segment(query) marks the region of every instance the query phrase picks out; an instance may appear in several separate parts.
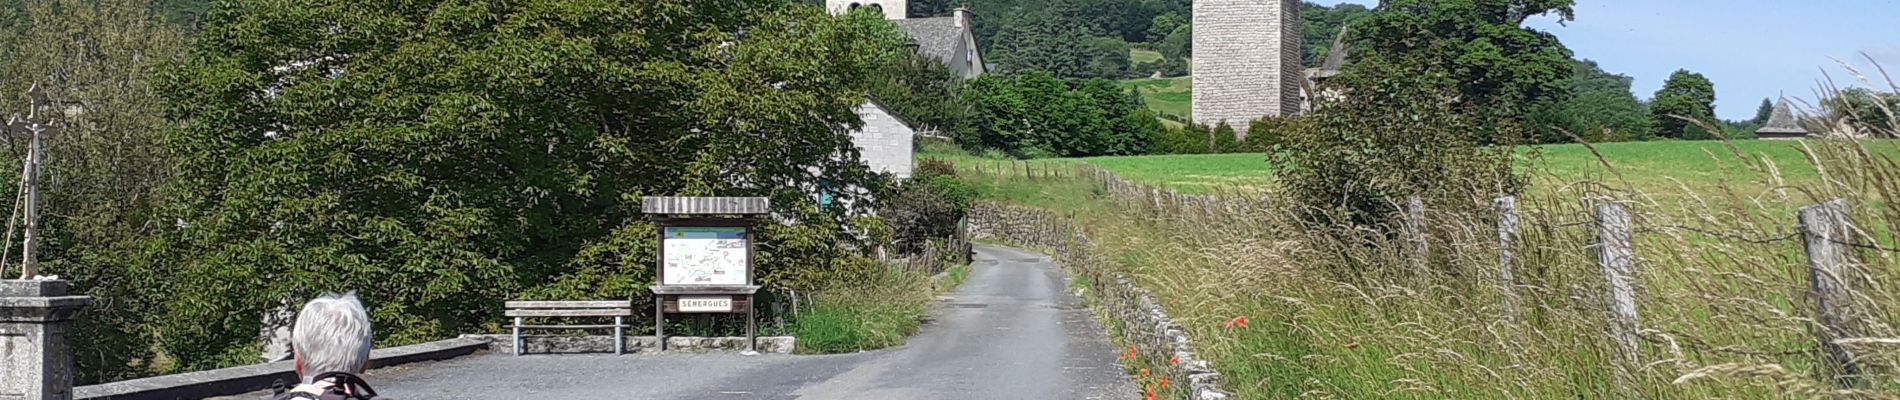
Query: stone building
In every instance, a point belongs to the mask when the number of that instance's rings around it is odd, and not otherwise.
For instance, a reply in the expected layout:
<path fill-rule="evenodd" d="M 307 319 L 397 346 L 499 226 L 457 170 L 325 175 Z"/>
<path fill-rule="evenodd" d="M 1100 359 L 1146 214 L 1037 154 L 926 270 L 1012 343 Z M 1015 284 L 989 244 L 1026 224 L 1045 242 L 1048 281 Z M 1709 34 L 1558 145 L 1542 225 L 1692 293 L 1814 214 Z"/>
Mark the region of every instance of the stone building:
<path fill-rule="evenodd" d="M 1215 125 L 1226 122 L 1243 135 L 1251 121 L 1264 117 L 1278 117 L 1298 114 L 1302 108 L 1305 74 L 1301 64 L 1301 22 L 1299 14 L 1300 0 L 1198 0 L 1193 2 L 1194 33 L 1192 47 L 1192 119 L 1196 124 Z"/>
<path fill-rule="evenodd" d="M 1770 118 L 1756 132 L 1758 139 L 1783 140 L 1802 139 L 1808 136 L 1809 132 L 1800 126 L 1788 100 L 1784 97 L 1779 99 L 1774 106 Z"/>
<path fill-rule="evenodd" d="M 913 168 L 915 131 L 910 123 L 873 98 L 857 108 L 857 113 L 863 121 L 863 126 L 851 136 L 852 142 L 860 151 L 862 160 L 874 171 L 890 174 L 899 179 L 909 178 L 912 174 Z"/>
<path fill-rule="evenodd" d="M 919 53 L 941 62 L 965 79 L 973 79 L 987 71 L 977 46 L 971 27 L 970 14 L 966 9 L 958 8 L 951 16 L 924 18 L 907 18 L 907 0 L 827 0 L 826 9 L 837 16 L 866 6 L 881 10 L 886 18 L 906 33 Z M 887 173 L 901 179 L 910 177 L 912 173 L 917 127 L 875 99 L 870 99 L 856 109 L 865 126 L 852 134 L 853 143 L 860 151 L 862 159 L 876 172 Z"/>

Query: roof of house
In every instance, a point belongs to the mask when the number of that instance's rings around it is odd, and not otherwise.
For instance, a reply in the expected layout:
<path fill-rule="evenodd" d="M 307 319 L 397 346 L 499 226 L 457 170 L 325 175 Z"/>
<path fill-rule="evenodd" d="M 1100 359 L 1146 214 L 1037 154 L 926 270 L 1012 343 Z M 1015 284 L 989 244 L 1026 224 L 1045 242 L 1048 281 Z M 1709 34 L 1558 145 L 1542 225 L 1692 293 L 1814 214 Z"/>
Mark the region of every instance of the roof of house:
<path fill-rule="evenodd" d="M 1809 132 L 1800 126 L 1787 99 L 1783 98 L 1776 102 L 1770 117 L 1761 128 L 1756 131 L 1757 133 L 1780 134 L 1805 134 Z"/>
<path fill-rule="evenodd" d="M 966 28 L 956 26 L 956 20 L 954 16 L 946 17 L 916 18 L 892 20 L 917 43 L 919 53 L 931 57 L 947 64 L 951 64 L 955 62 L 959 45 L 965 41 Z"/>
<path fill-rule="evenodd" d="M 1350 47 L 1346 45 L 1345 41 L 1349 26 L 1342 26 L 1329 49 L 1329 54 L 1319 67 L 1306 69 L 1306 74 L 1313 78 L 1329 78 L 1339 74 L 1348 56 Z"/>
<path fill-rule="evenodd" d="M 882 110 L 898 122 L 906 127 L 913 129 L 918 128 L 910 120 L 896 111 L 874 96 L 867 94 L 866 98 L 868 103 Z"/>

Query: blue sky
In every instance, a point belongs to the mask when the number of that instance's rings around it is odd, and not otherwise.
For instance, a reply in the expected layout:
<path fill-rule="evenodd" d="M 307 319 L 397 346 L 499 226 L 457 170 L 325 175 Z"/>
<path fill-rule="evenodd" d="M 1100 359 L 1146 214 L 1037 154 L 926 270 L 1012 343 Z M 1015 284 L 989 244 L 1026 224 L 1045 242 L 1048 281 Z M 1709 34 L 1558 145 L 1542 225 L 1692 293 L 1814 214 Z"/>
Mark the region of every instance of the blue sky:
<path fill-rule="evenodd" d="M 1900 80 L 1900 0 L 1809 0 L 1805 1 L 1723 0 L 1577 0 L 1576 20 L 1559 26 L 1555 18 L 1537 18 L 1527 25 L 1554 33 L 1576 56 L 1597 61 L 1605 70 L 1635 77 L 1633 90 L 1639 98 L 1650 98 L 1672 71 L 1683 68 L 1706 75 L 1715 85 L 1717 93 L 1716 111 L 1719 117 L 1730 119 L 1751 119 L 1761 99 L 1784 93 L 1791 98 L 1812 99 L 1824 71 L 1843 86 L 1855 82 L 1834 59 L 1850 61 L 1871 75 L 1873 71 L 1861 52 L 1869 53 Z M 1355 3 L 1373 6 L 1377 0 L 1316 0 L 1321 4 Z"/>

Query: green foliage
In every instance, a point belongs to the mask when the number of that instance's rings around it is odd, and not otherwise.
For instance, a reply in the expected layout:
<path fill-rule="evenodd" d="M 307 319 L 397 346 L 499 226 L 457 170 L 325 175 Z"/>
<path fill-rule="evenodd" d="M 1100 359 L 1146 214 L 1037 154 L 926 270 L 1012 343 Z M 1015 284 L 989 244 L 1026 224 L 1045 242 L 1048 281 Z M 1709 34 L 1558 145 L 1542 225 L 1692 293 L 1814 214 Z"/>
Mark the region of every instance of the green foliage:
<path fill-rule="evenodd" d="M 1822 108 L 1828 111 L 1828 119 L 1835 121 L 1840 121 L 1870 137 L 1900 137 L 1900 118 L 1894 117 L 1900 114 L 1900 93 L 1890 92 L 1880 92 L 1859 87 L 1840 90 L 1823 101 Z"/>
<path fill-rule="evenodd" d="M 1658 136 L 1675 139 L 1712 139 L 1716 137 L 1706 129 L 1720 123 L 1714 116 L 1715 91 L 1712 83 L 1704 76 L 1684 70 L 1678 70 L 1671 75 L 1662 88 L 1657 91 L 1651 102 L 1651 111 Z"/>
<path fill-rule="evenodd" d="M 1137 95 L 1125 92 L 1113 81 L 1093 79 L 1067 83 L 1047 73 L 1032 72 L 1023 74 L 987 75 L 973 82 L 968 94 L 975 107 L 975 129 L 972 135 L 960 139 L 966 149 L 978 150 L 997 149 L 1021 155 L 1042 154 L 1065 157 L 1146 153 L 1154 131 L 1160 129 L 1160 123 L 1141 106 Z"/>
<path fill-rule="evenodd" d="M 1572 74 L 1564 81 L 1564 85 L 1571 94 L 1568 98 L 1536 107 L 1529 115 L 1536 141 L 1544 143 L 1565 143 L 1574 141 L 1572 135 L 1594 143 L 1647 139 L 1654 135 L 1653 121 L 1648 109 L 1631 93 L 1632 77 L 1604 72 L 1595 62 L 1584 60 L 1575 62 Z"/>
<path fill-rule="evenodd" d="M 942 132 L 952 136 L 965 135 L 971 127 L 971 106 L 963 95 L 965 80 L 941 62 L 915 52 L 904 50 L 903 55 L 894 62 L 884 67 L 878 75 L 878 81 L 872 86 L 871 95 L 894 114 L 903 116 L 917 130 Z"/>
<path fill-rule="evenodd" d="M 1001 28 L 987 57 L 997 63 L 1000 70 L 1012 73 L 1036 71 L 1046 72 L 1062 78 L 1120 78 L 1130 64 L 1128 46 L 1118 38 L 1091 34 L 1085 22 L 1076 20 L 1068 11 L 1055 7 L 1037 7 L 1028 11 L 1009 15 Z"/>
<path fill-rule="evenodd" d="M 1190 125 L 1177 128 L 1171 127 L 1155 131 L 1151 139 L 1152 145 L 1152 154 L 1204 154 L 1209 152 L 1208 139 L 1210 134 L 1203 126 L 1195 125 Z"/>
<path fill-rule="evenodd" d="M 1295 131 L 1309 129 L 1307 118 L 1295 117 L 1278 118 L 1274 117 L 1267 117 L 1252 122 L 1244 139 L 1240 146 L 1241 152 L 1259 153 L 1271 151 L 1279 146 L 1283 136 Z"/>
<path fill-rule="evenodd" d="M 1351 88 L 1354 94 L 1313 114 L 1310 127 L 1282 132 L 1279 146 L 1267 155 L 1275 176 L 1283 185 L 1286 204 L 1300 205 L 1294 211 L 1316 226 L 1335 226 L 1344 229 L 1387 226 L 1398 202 L 1413 194 L 1463 208 L 1500 195 L 1515 194 L 1528 179 L 1514 171 L 1515 149 L 1509 145 L 1481 146 L 1486 140 L 1507 144 L 1520 135 L 1506 124 L 1482 123 L 1483 119 L 1462 112 L 1455 105 L 1456 92 L 1437 92 L 1425 81 L 1433 77 L 1418 77 L 1359 83 Z M 1374 71 L 1383 76 L 1401 77 L 1391 71 Z"/>
<path fill-rule="evenodd" d="M 1340 3 L 1331 7 L 1303 1 L 1300 8 L 1301 25 L 1302 65 L 1309 68 L 1318 67 L 1332 51 L 1337 50 L 1331 48 L 1342 27 L 1355 23 L 1360 19 L 1372 14 L 1371 10 L 1362 5 L 1350 3 Z"/>
<path fill-rule="evenodd" d="M 1764 125 L 1772 117 L 1774 104 L 1770 99 L 1764 98 L 1758 107 L 1757 112 L 1754 117 L 1750 120 L 1748 122 L 1757 127 Z"/>
<path fill-rule="evenodd" d="M 1241 151 L 1237 130 L 1225 122 L 1222 122 L 1214 127 L 1209 136 L 1209 153 L 1232 153 Z"/>
<path fill-rule="evenodd" d="M 358 290 L 373 311 L 380 343 L 400 344 L 482 330 L 501 301 L 521 294 L 626 296 L 648 277 L 651 247 L 637 200 L 642 195 L 751 195 L 771 197 L 777 210 L 802 224 L 764 227 L 759 280 L 774 287 L 823 287 L 833 262 L 850 253 L 841 208 L 816 209 L 807 193 L 823 184 L 874 188 L 880 185 L 859 161 L 846 133 L 859 122 L 854 112 L 903 39 L 885 22 L 864 12 L 838 19 L 788 1 L 746 2 L 734 0 L 423 2 L 245 0 L 216 3 L 190 58 L 166 74 L 159 87 L 183 127 L 170 134 L 167 148 L 179 158 L 162 215 L 179 226 L 154 235 L 152 263 L 174 278 L 150 283 L 171 296 L 151 318 L 161 322 L 154 337 L 188 369 L 220 365 L 254 349 L 263 311 L 323 291 Z"/>
<path fill-rule="evenodd" d="M 1348 38 L 1362 51 L 1354 54 L 1358 60 L 1347 68 L 1344 74 L 1367 80 L 1402 80 L 1455 94 L 1459 108 L 1500 116 L 1518 118 L 1538 104 L 1564 97 L 1564 78 L 1571 74 L 1571 53 L 1552 34 L 1523 27 L 1525 18 L 1553 13 L 1565 20 L 1573 19 L 1572 0 L 1392 0 L 1381 3 L 1381 11 L 1361 18 Z"/>
<path fill-rule="evenodd" d="M 879 213 L 893 227 L 895 250 L 902 254 L 919 254 L 932 239 L 949 239 L 955 237 L 959 221 L 965 217 L 976 197 L 974 190 L 958 180 L 955 175 L 928 174 L 915 177 L 898 186 L 881 199 Z"/>
<path fill-rule="evenodd" d="M 57 274 L 98 300 L 77 323 L 73 336 L 78 382 L 91 383 L 131 378 L 166 371 L 151 343 L 157 339 L 148 328 L 148 314 L 164 309 L 167 293 L 148 283 L 168 277 L 164 271 L 149 264 L 145 238 L 170 223 L 153 217 L 157 188 L 171 178 L 171 157 L 160 144 L 170 123 L 164 118 L 162 102 L 150 79 L 161 64 L 177 60 L 184 48 L 184 36 L 139 0 L 23 0 L 0 6 L 0 58 L 0 111 L 23 114 L 28 110 L 26 90 L 37 82 L 55 104 L 38 112 L 62 126 L 62 133 L 46 139 L 42 175 L 42 243 L 38 248 L 44 274 Z M 17 186 L 26 140 L 7 140 L 8 168 L 0 168 L 0 179 L 9 189 Z M 15 196 L 0 200 L 0 208 L 13 209 Z M 19 278 L 16 257 L 5 277 Z M 20 254 L 14 243 L 5 243 L 12 258 Z"/>
<path fill-rule="evenodd" d="M 1190 22 L 1189 18 L 1180 14 L 1172 12 L 1166 12 L 1155 16 L 1151 21 L 1145 35 L 1149 41 L 1156 41 L 1165 39 L 1170 35 L 1179 30 L 1190 26 Z"/>

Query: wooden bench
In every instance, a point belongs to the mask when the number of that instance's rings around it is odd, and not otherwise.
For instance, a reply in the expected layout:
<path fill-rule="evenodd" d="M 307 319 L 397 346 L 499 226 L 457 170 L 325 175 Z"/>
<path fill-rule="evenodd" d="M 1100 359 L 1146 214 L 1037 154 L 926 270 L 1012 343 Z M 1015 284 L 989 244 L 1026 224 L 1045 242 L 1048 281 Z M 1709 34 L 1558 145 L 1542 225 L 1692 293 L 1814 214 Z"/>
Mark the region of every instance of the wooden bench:
<path fill-rule="evenodd" d="M 520 355 L 523 348 L 521 333 L 524 328 L 533 329 L 599 329 L 612 328 L 614 332 L 614 342 L 615 354 L 624 354 L 623 330 L 628 326 L 624 324 L 624 318 L 632 315 L 632 303 L 626 300 L 616 301 L 509 301 L 505 303 L 505 317 L 513 317 L 513 343 L 515 355 Z M 524 318 L 536 317 L 613 317 L 613 325 L 523 325 Z"/>

